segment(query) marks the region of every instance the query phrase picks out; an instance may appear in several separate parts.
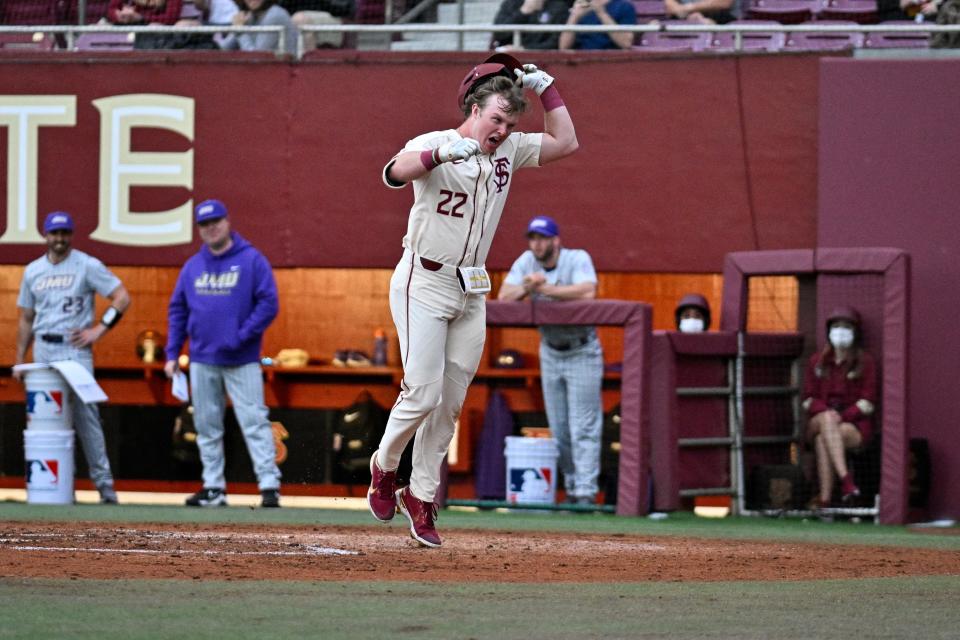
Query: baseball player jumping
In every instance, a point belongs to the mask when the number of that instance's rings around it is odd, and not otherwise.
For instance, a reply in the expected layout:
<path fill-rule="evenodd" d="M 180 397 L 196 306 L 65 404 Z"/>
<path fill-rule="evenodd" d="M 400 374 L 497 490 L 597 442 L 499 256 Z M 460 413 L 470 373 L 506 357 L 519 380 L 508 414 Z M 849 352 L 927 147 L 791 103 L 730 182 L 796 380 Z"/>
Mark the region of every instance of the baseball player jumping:
<path fill-rule="evenodd" d="M 398 509 L 409 519 L 411 536 L 423 546 L 438 547 L 442 544 L 435 527 L 436 509 L 434 498 L 440 482 L 440 473 L 468 387 L 477 369 L 485 341 L 485 296 L 490 290 L 490 280 L 484 266 L 516 169 L 544 165 L 572 154 L 578 147 L 574 125 L 551 76 L 531 64 L 521 65 L 507 54 L 496 54 L 467 73 L 459 88 L 458 104 L 466 118 L 458 128 L 427 133 L 414 138 L 384 166 L 383 179 L 388 187 L 399 188 L 413 182 L 414 200 L 403 242 L 404 253 L 391 279 L 390 304 L 399 339 L 404 376 L 382 440 L 370 463 L 372 479 L 368 494 L 369 509 L 379 521 L 390 521 Z M 522 89 L 531 89 L 539 96 L 545 111 L 543 133 L 513 132 L 527 106 Z M 412 473 L 409 486 L 397 490 L 396 473 L 401 455 L 412 436 L 414 440 Z"/>

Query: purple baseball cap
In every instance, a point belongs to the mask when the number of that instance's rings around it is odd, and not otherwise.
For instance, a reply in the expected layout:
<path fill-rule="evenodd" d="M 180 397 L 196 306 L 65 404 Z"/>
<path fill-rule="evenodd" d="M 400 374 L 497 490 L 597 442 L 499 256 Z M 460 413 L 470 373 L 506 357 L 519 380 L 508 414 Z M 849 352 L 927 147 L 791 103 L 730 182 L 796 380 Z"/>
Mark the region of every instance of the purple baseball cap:
<path fill-rule="evenodd" d="M 43 229 L 45 234 L 55 231 L 60 230 L 74 231 L 74 221 L 69 213 L 61 211 L 55 211 L 48 214 L 45 219 Z"/>
<path fill-rule="evenodd" d="M 559 229 L 557 223 L 550 217 L 541 215 L 533 218 L 528 225 L 527 236 L 535 233 L 547 237 L 554 237 L 559 235 Z"/>
<path fill-rule="evenodd" d="M 215 220 L 227 217 L 227 211 L 226 207 L 221 201 L 214 199 L 210 199 L 198 204 L 195 209 L 195 219 L 197 224 Z"/>

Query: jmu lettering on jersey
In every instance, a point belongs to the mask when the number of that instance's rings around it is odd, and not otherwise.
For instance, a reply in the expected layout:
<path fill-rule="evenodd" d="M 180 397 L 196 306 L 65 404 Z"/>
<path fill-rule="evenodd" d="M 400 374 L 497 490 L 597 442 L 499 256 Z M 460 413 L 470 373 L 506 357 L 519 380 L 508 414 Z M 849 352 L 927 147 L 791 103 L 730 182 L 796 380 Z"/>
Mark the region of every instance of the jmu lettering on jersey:
<path fill-rule="evenodd" d="M 57 275 L 51 275 L 40 278 L 33 285 L 33 292 L 38 293 L 49 290 L 68 289 L 72 287 L 75 279 L 75 274 L 59 274 Z"/>
<path fill-rule="evenodd" d="M 194 286 L 196 293 L 203 295 L 230 295 L 233 289 L 238 283 L 240 275 L 240 270 L 239 266 L 232 266 L 230 271 L 218 273 L 203 272 L 200 276 L 195 279 Z"/>

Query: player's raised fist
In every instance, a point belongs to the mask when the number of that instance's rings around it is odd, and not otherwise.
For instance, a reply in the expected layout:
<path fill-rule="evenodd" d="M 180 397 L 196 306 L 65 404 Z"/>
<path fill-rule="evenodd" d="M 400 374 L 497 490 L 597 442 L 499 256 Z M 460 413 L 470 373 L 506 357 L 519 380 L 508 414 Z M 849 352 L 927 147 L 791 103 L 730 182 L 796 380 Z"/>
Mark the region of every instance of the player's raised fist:
<path fill-rule="evenodd" d="M 518 78 L 522 83 L 524 88 L 532 90 L 536 92 L 539 97 L 554 81 L 554 78 L 542 70 L 532 64 L 524 64 L 522 71 L 518 69 L 515 72 Z"/>
<path fill-rule="evenodd" d="M 481 148 L 479 142 L 471 138 L 460 138 L 462 139 L 446 143 L 440 146 L 437 153 L 440 161 L 445 162 L 464 160 L 480 153 Z"/>

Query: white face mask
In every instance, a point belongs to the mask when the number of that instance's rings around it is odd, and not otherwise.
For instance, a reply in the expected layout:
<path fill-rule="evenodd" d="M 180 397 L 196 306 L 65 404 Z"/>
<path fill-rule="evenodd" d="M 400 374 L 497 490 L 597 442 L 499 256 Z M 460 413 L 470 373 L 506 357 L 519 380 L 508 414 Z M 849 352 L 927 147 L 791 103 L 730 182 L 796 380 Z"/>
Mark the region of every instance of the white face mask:
<path fill-rule="evenodd" d="M 679 330 L 684 333 L 698 333 L 704 331 L 704 320 L 699 318 L 687 317 L 689 318 L 681 318 L 679 325 Z"/>
<path fill-rule="evenodd" d="M 854 330 L 846 327 L 832 327 L 829 331 L 828 337 L 831 344 L 835 349 L 846 349 L 852 347 L 854 340 Z"/>

